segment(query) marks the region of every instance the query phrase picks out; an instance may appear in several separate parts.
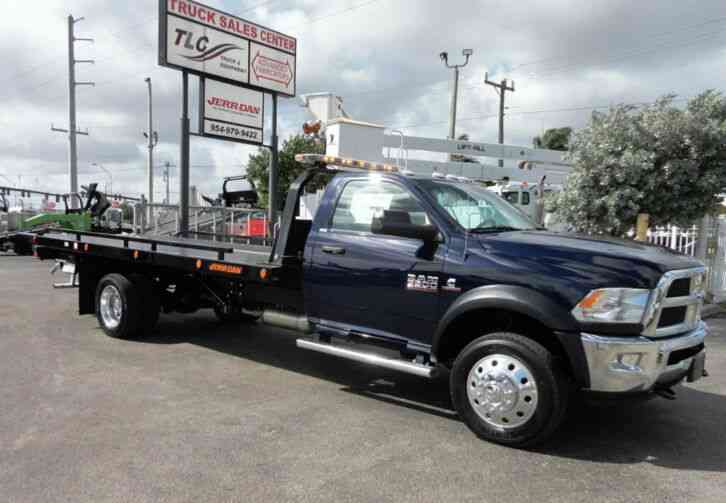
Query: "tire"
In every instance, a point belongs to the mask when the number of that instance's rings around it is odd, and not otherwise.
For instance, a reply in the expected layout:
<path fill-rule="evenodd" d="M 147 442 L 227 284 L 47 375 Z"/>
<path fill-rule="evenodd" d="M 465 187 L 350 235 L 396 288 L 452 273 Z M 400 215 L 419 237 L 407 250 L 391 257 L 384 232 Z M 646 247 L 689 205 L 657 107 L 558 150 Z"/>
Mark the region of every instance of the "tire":
<path fill-rule="evenodd" d="M 470 429 L 482 439 L 513 447 L 530 447 L 543 442 L 555 432 L 565 415 L 570 394 L 569 385 L 565 375 L 558 367 L 551 353 L 540 344 L 519 334 L 504 332 L 498 332 L 479 337 L 466 346 L 456 358 L 450 376 L 450 389 L 452 401 L 456 410 Z"/>
<path fill-rule="evenodd" d="M 115 273 L 104 276 L 99 282 L 96 289 L 96 315 L 100 325 L 108 336 L 121 339 L 130 339 L 136 337 L 139 331 L 142 303 L 137 286 L 127 278 L 120 274 Z"/>
<path fill-rule="evenodd" d="M 28 242 L 27 238 L 15 237 L 16 238 L 11 240 L 12 245 L 12 249 L 15 254 L 21 256 L 27 256 L 33 254 L 33 248 L 32 244 Z"/>
<path fill-rule="evenodd" d="M 142 314 L 139 321 L 139 327 L 140 333 L 147 335 L 154 331 L 158 324 L 161 308 L 161 302 L 155 290 L 153 281 L 149 278 L 141 274 L 136 273 L 129 275 L 130 281 L 135 285 L 138 290 L 141 301 L 141 306 Z"/>
<path fill-rule="evenodd" d="M 254 323 L 259 317 L 247 314 L 240 311 L 235 310 L 231 311 L 225 313 L 220 306 L 215 304 L 213 308 L 215 314 L 218 320 L 223 323 Z"/>

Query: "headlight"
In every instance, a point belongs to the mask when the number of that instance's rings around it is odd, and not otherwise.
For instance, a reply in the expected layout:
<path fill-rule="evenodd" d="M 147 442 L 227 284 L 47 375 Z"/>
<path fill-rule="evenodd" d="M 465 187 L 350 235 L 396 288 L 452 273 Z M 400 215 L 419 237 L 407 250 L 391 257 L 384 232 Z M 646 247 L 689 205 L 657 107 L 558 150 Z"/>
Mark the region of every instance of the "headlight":
<path fill-rule="evenodd" d="M 650 290 L 644 289 L 616 288 L 606 288 L 591 291 L 578 303 L 572 311 L 573 316 L 579 321 L 584 322 L 618 323 L 641 323 L 650 295 Z"/>

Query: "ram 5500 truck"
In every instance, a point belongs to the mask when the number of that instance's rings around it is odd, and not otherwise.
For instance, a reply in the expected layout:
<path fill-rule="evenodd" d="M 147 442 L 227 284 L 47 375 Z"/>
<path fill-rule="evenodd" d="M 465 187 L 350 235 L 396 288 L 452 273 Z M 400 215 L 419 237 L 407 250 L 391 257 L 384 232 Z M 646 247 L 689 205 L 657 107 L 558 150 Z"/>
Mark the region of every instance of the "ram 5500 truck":
<path fill-rule="evenodd" d="M 672 395 L 672 387 L 684 380 L 695 381 L 704 375 L 706 325 L 700 319 L 704 286 L 704 267 L 698 261 L 656 246 L 616 239 L 552 233 L 540 228 L 502 198 L 475 183 L 401 174 L 395 166 L 306 154 L 298 159 L 312 165 L 290 188 L 276 241 L 271 247 L 215 244 L 187 239 L 167 239 L 93 233 L 49 231 L 34 238 L 37 256 L 73 261 L 79 278 L 79 313 L 95 313 L 104 331 L 112 337 L 141 337 L 156 325 L 160 312 L 187 312 L 211 307 L 223 321 L 258 321 L 303 332 L 297 342 L 298 347 L 428 378 L 448 371 L 453 406 L 471 430 L 483 439 L 514 446 L 528 446 L 548 438 L 563 420 L 571 393 L 577 390 L 608 397 Z M 301 195 L 318 174 L 328 174 L 327 188 L 312 221 L 297 218 Z"/>

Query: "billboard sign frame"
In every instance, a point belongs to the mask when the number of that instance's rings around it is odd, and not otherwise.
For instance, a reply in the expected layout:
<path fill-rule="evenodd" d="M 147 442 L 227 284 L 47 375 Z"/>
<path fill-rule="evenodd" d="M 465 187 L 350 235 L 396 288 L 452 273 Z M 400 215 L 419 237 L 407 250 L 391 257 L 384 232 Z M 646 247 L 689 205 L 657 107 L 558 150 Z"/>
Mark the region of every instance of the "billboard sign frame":
<path fill-rule="evenodd" d="M 159 65 L 239 86 L 289 97 L 296 96 L 297 60 L 297 39 L 263 26 L 199 3 L 193 0 L 159 0 L 159 36 L 158 59 Z M 170 47 L 179 48 L 178 52 L 170 51 Z"/>

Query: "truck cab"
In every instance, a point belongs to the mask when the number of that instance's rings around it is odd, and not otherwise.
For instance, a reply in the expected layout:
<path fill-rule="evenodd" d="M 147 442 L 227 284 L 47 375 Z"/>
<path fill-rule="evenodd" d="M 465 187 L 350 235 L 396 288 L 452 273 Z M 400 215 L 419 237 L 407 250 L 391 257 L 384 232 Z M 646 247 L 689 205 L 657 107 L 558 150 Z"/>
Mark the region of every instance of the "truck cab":
<path fill-rule="evenodd" d="M 528 443 L 550 432 L 571 388 L 599 397 L 657 394 L 671 396 L 672 386 L 685 379 L 696 380 L 703 375 L 705 325 L 700 321 L 705 269 L 699 261 L 660 247 L 625 240 L 548 232 L 504 199 L 476 183 L 389 172 L 340 172 L 328 184 L 304 245 L 302 279 L 306 316 L 326 341 L 357 336 L 399 349 L 402 355 L 450 369 L 452 401 L 468 425 L 483 438 L 511 444 Z M 552 407 L 550 416 L 538 424 L 536 402 Z M 517 195 L 531 193 L 519 186 Z"/>

